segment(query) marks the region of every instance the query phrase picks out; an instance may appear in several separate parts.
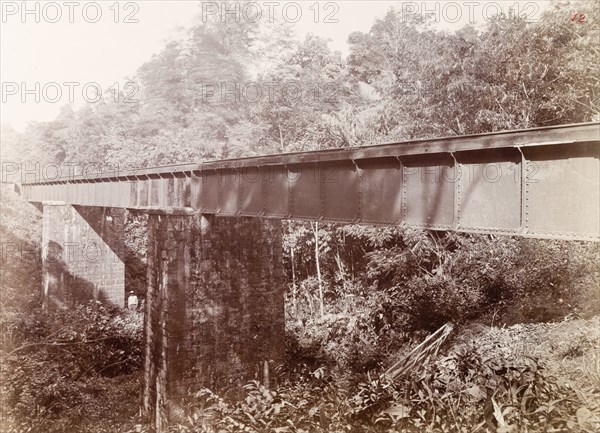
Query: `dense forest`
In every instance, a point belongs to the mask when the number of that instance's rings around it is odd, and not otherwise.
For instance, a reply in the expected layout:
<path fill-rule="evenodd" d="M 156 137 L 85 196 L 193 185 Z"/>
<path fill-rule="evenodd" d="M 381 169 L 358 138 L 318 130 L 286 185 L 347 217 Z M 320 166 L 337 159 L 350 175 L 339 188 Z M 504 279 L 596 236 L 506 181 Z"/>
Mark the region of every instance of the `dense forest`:
<path fill-rule="evenodd" d="M 230 401 L 207 389 L 190 396 L 186 422 L 172 427 L 173 432 L 559 432 L 600 430 L 599 320 L 600 308 L 600 250 L 597 244 L 316 223 L 284 222 L 284 263 L 286 271 L 286 362 L 276 372 L 278 387 L 267 389 L 258 382 L 249 382 L 242 401 Z M 201 21 L 131 74 L 136 93 L 105 94 L 104 100 L 75 109 L 66 105 L 52 122 L 31 122 L 22 134 L 2 124 L 2 160 L 112 171 L 245 156 L 353 146 L 600 120 L 600 8 L 597 1 L 556 2 L 533 23 L 517 15 L 499 15 L 481 27 L 468 26 L 453 32 L 439 30 L 426 21 L 408 20 L 393 8 L 366 32 L 351 33 L 347 57 L 330 49 L 326 40 L 312 34 L 298 41 L 291 23 Z M 21 245 L 19 254 L 2 255 L 0 319 L 2 327 L 2 423 L 5 432 L 133 432 L 141 422 L 138 412 L 142 362 L 142 317 L 95 303 L 82 304 L 72 311 L 41 312 L 40 214 L 3 184 L 0 232 L 4 241 Z M 145 218 L 132 212 L 127 215 L 127 241 L 139 257 L 131 257 L 126 270 L 142 298 L 144 293 Z M 574 12 L 585 15 L 585 22 L 571 20 Z"/>

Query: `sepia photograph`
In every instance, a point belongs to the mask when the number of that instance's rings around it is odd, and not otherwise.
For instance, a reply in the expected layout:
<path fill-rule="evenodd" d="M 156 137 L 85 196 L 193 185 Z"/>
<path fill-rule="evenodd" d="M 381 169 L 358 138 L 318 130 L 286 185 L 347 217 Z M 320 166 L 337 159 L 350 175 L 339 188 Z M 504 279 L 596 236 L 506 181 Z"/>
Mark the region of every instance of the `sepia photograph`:
<path fill-rule="evenodd" d="M 184 0 L 0 1 L 0 433 L 600 433 L 600 0 L 358 0 L 320 1 Z"/>

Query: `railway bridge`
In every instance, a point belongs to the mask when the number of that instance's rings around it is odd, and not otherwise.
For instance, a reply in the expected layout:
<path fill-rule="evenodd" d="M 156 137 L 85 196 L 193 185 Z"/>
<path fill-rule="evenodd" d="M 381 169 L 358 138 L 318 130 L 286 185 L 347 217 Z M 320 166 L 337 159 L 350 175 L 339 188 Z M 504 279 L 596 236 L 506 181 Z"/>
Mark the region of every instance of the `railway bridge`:
<path fill-rule="evenodd" d="M 268 377 L 269 369 L 282 360 L 284 347 L 284 318 L 281 219 L 402 226 L 423 229 L 585 241 L 600 241 L 600 123 L 590 123 L 505 132 L 395 143 L 372 146 L 253 157 L 103 174 L 95 176 L 74 175 L 51 180 L 37 180 L 19 185 L 22 196 L 43 209 L 43 234 L 44 298 L 48 309 L 61 306 L 68 281 L 77 285 L 74 293 L 87 290 L 97 298 L 123 306 L 125 293 L 123 234 L 125 209 L 148 213 L 147 282 L 144 325 L 145 341 L 145 366 L 142 407 L 160 432 L 170 420 L 179 417 L 183 397 L 200 386 L 232 390 L 254 377 Z M 101 260 L 86 259 L 86 248 L 93 244 Z"/>

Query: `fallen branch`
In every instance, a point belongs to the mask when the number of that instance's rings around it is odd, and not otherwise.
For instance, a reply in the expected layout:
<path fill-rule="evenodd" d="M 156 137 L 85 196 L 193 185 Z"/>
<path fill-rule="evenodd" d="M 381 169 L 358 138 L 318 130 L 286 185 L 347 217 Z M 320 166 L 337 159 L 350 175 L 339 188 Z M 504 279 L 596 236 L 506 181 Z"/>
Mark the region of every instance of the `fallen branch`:
<path fill-rule="evenodd" d="M 387 370 L 384 374 L 386 376 L 393 380 L 400 376 L 410 369 L 415 367 L 419 362 L 421 366 L 426 364 L 431 359 L 436 356 L 441 346 L 450 334 L 454 328 L 452 324 L 447 323 L 435 332 L 427 337 L 423 342 L 416 347 L 407 355 Z"/>

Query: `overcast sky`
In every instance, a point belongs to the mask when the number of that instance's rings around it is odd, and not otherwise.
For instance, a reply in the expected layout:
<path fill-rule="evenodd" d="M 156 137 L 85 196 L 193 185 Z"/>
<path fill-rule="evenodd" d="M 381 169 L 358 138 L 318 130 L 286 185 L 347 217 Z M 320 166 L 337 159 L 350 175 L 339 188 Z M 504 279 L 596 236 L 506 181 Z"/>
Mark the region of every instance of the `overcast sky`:
<path fill-rule="evenodd" d="M 0 27 L 0 80 L 2 84 L 1 121 L 22 131 L 28 122 L 52 120 L 72 96 L 75 106 L 82 105 L 84 87 L 89 99 L 94 99 L 96 84 L 102 89 L 117 85 L 122 88 L 138 67 L 160 51 L 167 41 L 181 35 L 181 29 L 190 27 L 205 17 L 222 14 L 221 2 L 179 1 L 158 1 L 44 2 L 28 1 L 26 11 L 21 1 L 1 1 L 2 13 Z M 299 38 L 312 33 L 331 39 L 330 47 L 348 54 L 347 37 L 353 31 L 367 32 L 377 17 L 382 17 L 390 7 L 414 14 L 432 13 L 440 28 L 453 30 L 469 22 L 483 23 L 500 8 L 506 9 L 517 4 L 520 12 L 535 20 L 550 2 L 503 1 L 413 2 L 368 0 L 328 2 L 299 1 L 257 2 L 238 10 L 239 19 L 268 20 L 274 15 L 285 11 L 288 21 L 293 22 Z"/>

